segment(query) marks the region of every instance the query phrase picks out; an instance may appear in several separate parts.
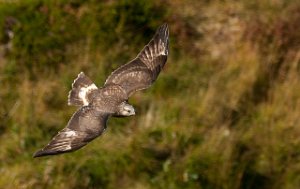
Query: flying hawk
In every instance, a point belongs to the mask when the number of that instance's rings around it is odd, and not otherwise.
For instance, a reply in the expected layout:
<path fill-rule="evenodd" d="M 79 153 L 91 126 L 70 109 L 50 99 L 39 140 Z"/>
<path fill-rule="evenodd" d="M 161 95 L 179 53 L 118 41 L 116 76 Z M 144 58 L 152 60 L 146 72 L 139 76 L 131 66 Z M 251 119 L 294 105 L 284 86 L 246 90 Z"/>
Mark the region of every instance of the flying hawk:
<path fill-rule="evenodd" d="M 60 131 L 44 148 L 36 152 L 33 157 L 37 157 L 49 155 L 54 155 L 74 151 L 79 149 L 87 144 L 94 139 L 102 134 L 106 128 L 106 122 L 110 116 L 119 117 L 131 116 L 135 115 L 135 111 L 132 105 L 128 104 L 128 98 L 136 91 L 148 88 L 157 78 L 167 60 L 168 52 L 168 42 L 169 32 L 167 24 L 164 24 L 158 28 L 154 36 L 150 41 L 137 56 L 136 58 L 112 72 L 105 82 L 104 87 L 98 88 L 82 71 L 74 81 L 68 97 L 68 105 L 74 105 L 80 107 L 73 115 L 65 128 Z"/>

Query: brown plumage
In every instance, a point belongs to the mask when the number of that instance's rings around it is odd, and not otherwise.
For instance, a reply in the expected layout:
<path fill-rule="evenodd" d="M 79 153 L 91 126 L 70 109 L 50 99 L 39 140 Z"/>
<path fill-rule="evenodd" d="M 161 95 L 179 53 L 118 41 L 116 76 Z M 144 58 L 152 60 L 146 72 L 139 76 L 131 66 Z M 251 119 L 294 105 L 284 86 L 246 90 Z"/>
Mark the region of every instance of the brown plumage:
<path fill-rule="evenodd" d="M 138 55 L 136 58 L 112 72 L 112 73 L 107 79 L 103 87 L 99 89 L 82 71 L 74 81 L 72 85 L 72 90 L 69 92 L 68 103 L 70 105 L 80 106 L 79 110 L 77 110 L 71 118 L 66 127 L 57 134 L 45 147 L 34 154 L 34 157 L 37 157 L 49 155 L 54 155 L 62 153 L 74 151 L 84 146 L 89 142 L 102 134 L 106 127 L 106 122 L 110 116 L 119 117 L 136 115 L 134 109 L 128 102 L 128 98 L 136 91 L 148 88 L 157 78 L 167 60 L 168 52 L 168 42 L 169 32 L 167 24 L 164 24 L 159 27 L 154 36 Z"/>

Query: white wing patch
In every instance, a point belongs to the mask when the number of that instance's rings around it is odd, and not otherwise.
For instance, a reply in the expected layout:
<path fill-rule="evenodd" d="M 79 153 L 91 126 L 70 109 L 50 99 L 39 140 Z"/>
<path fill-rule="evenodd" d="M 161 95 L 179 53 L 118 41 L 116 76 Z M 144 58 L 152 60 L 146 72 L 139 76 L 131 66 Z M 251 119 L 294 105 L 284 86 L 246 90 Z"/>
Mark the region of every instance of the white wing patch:
<path fill-rule="evenodd" d="M 88 105 L 89 104 L 88 100 L 87 95 L 90 91 L 97 89 L 96 85 L 94 84 L 91 85 L 86 87 L 84 87 L 80 88 L 80 90 L 78 94 L 79 98 L 82 99 L 84 105 Z"/>
<path fill-rule="evenodd" d="M 66 146 L 65 149 L 66 150 L 70 150 L 72 148 L 71 145 L 72 144 L 70 144 Z"/>
<path fill-rule="evenodd" d="M 74 131 L 70 130 L 70 131 L 65 132 L 65 136 L 68 137 L 77 136 L 77 133 Z"/>

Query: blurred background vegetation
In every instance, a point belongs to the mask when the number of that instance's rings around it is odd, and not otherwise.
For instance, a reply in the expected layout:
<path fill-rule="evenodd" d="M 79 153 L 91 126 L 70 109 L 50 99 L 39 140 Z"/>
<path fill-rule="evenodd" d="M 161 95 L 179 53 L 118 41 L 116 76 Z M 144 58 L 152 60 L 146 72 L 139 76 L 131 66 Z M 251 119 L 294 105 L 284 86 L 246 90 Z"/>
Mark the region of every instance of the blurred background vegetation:
<path fill-rule="evenodd" d="M 10 1 L 0 0 L 0 156 L 0 188 L 134 188 L 138 189 L 165 188 L 245 189 L 260 188 L 266 189 L 273 188 L 295 189 L 300 187 L 300 23 L 300 1 L 288 0 L 202 0 L 157 0 L 153 1 L 139 0 L 102 1 L 90 0 L 16 0 Z M 107 76 L 119 66 L 134 58 L 153 35 L 157 27 L 166 21 L 170 28 L 170 57 L 157 82 L 149 90 L 136 93 L 130 100 L 138 112 L 137 116 L 120 119 L 114 118 L 109 120 L 108 129 L 103 135 L 84 148 L 71 154 L 33 159 L 32 154 L 47 143 L 67 122 L 76 108 L 67 106 L 67 95 L 73 81 L 80 71 L 84 71 L 98 86 L 102 86 Z"/>

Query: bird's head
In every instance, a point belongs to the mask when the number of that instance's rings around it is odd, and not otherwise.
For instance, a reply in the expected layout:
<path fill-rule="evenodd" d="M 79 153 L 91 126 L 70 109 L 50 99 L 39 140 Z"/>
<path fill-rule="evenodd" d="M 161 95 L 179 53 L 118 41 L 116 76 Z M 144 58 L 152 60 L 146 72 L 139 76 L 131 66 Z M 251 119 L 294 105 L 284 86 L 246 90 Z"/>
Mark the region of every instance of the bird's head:
<path fill-rule="evenodd" d="M 135 111 L 132 105 L 129 104 L 125 102 L 124 102 L 120 104 L 119 109 L 117 113 L 117 116 L 122 117 L 131 116 L 135 115 Z"/>

